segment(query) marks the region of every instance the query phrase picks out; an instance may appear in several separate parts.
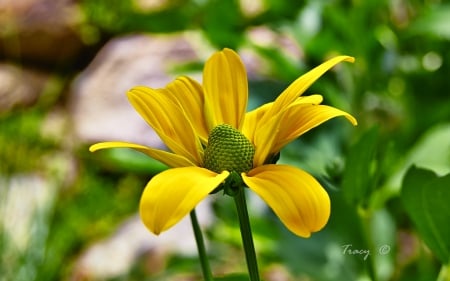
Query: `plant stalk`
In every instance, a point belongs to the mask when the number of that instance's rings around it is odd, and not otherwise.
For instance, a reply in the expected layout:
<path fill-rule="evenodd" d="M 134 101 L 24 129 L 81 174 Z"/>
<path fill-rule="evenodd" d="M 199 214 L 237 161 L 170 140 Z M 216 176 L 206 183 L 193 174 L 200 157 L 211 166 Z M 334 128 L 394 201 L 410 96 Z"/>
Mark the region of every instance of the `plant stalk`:
<path fill-rule="evenodd" d="M 193 209 L 190 213 L 191 222 L 196 242 L 200 260 L 203 276 L 205 281 L 213 281 L 213 277 L 211 271 L 207 255 L 202 233 L 199 225 L 195 209 Z"/>
<path fill-rule="evenodd" d="M 241 233 L 247 264 L 249 275 L 251 281 L 258 281 L 260 280 L 257 262 L 255 250 L 249 219 L 248 213 L 245 196 L 245 191 L 243 186 L 241 186 L 238 191 L 234 198 L 238 214 Z"/>
<path fill-rule="evenodd" d="M 450 263 L 446 264 L 443 264 L 440 271 L 438 276 L 437 281 L 450 281 Z"/>

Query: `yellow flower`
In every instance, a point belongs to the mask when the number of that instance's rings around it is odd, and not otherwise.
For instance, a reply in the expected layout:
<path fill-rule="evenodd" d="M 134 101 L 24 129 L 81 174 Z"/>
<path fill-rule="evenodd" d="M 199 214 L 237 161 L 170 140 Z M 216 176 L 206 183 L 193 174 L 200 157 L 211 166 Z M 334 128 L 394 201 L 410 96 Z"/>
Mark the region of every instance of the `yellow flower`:
<path fill-rule="evenodd" d="M 142 195 L 140 205 L 140 214 L 144 223 L 151 232 L 158 234 L 172 227 L 186 215 L 201 201 L 229 178 L 230 174 L 239 175 L 247 187 L 261 197 L 272 209 L 288 229 L 299 236 L 306 237 L 324 227 L 330 215 L 330 201 L 327 193 L 311 175 L 304 171 L 291 166 L 274 164 L 273 159 L 285 145 L 309 130 L 334 117 L 343 116 L 356 126 L 356 120 L 350 114 L 330 106 L 320 105 L 323 99 L 321 95 L 300 96 L 313 82 L 335 65 L 343 61 L 354 62 L 353 57 L 339 56 L 325 62 L 297 79 L 272 102 L 246 113 L 248 97 L 248 83 L 245 68 L 239 56 L 229 48 L 216 53 L 206 62 L 203 75 L 203 86 L 188 77 L 180 77 L 161 89 L 154 89 L 142 86 L 135 87 L 128 92 L 130 102 L 166 145 L 169 151 L 165 151 L 137 144 L 122 142 L 105 142 L 90 146 L 91 151 L 108 148 L 126 147 L 137 150 L 169 166 L 169 169 L 154 176 L 148 183 Z"/>

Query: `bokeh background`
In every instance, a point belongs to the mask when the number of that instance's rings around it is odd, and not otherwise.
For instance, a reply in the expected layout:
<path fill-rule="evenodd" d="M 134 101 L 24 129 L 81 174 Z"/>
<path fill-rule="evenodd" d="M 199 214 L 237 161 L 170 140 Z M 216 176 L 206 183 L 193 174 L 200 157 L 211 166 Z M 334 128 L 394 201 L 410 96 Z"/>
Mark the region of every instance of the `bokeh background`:
<path fill-rule="evenodd" d="M 402 197 L 405 173 L 413 164 L 434 173 L 430 177 L 442 177 L 450 171 L 450 5 L 444 1 L 389 0 L 345 1 L 332 0 L 302 1 L 272 0 L 99 0 L 72 1 L 65 0 L 0 0 L 0 280 L 200 280 L 201 274 L 189 221 L 184 221 L 171 230 L 157 237 L 145 230 L 136 214 L 140 195 L 147 181 L 155 174 L 165 169 L 163 165 L 132 151 L 116 150 L 88 153 L 88 146 L 98 141 L 121 140 L 162 147 L 161 142 L 127 102 L 125 92 L 137 84 L 161 87 L 178 75 L 190 75 L 200 81 L 204 61 L 216 50 L 226 47 L 237 49 L 246 65 L 250 81 L 250 109 L 272 100 L 294 79 L 334 55 L 344 54 L 356 57 L 355 64 L 343 63 L 326 74 L 308 90 L 307 94 L 323 94 L 324 103 L 351 112 L 360 124 L 354 128 L 341 117 L 309 132 L 282 151 L 280 162 L 303 168 L 317 177 L 329 192 L 332 202 L 332 215 L 326 228 L 309 239 L 299 238 L 290 233 L 258 198 L 250 195 L 250 212 L 261 273 L 265 280 L 435 280 L 450 251 L 445 237 L 436 249 L 416 221 L 414 212 L 442 214 L 438 232 L 449 233 L 450 212 L 446 204 L 449 198 L 442 180 L 414 198 L 433 201 L 427 205 L 415 205 Z M 211 264 L 216 277 L 246 272 L 237 219 L 231 198 L 217 194 L 201 204 L 197 209 L 206 235 Z M 247 280 L 241 274 L 224 280 Z M 442 191 L 433 192 L 436 184 Z"/>

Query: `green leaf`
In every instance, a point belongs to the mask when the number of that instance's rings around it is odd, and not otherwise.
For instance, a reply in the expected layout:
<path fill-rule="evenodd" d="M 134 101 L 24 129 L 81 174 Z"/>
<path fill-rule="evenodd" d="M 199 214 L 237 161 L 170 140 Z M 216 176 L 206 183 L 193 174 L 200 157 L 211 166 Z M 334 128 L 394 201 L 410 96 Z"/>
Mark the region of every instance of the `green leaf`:
<path fill-rule="evenodd" d="M 450 123 L 444 123 L 433 126 L 423 134 L 406 155 L 405 158 L 400 161 L 399 166 L 389 179 L 386 188 L 390 191 L 388 193 L 397 194 L 400 189 L 402 181 L 407 170 L 412 165 L 419 165 L 430 169 L 434 171 L 439 175 L 443 175 L 450 172 L 450 144 L 444 140 L 450 140 Z"/>
<path fill-rule="evenodd" d="M 440 177 L 430 170 L 422 169 L 413 166 L 408 171 L 403 181 L 401 192 L 401 199 L 407 213 L 415 225 L 417 230 L 421 237 L 431 250 L 442 263 L 448 264 L 450 256 L 450 226 L 449 222 L 450 214 L 450 206 L 449 202 L 450 194 L 450 174 Z"/>
<path fill-rule="evenodd" d="M 437 38 L 442 39 L 450 40 L 450 25 L 448 24 L 448 20 L 450 17 L 450 5 L 439 5 L 427 11 L 414 22 L 411 24 L 410 31 L 413 34 L 429 36 L 433 36 Z"/>
<path fill-rule="evenodd" d="M 248 281 L 249 279 L 248 275 L 244 274 L 230 274 L 232 275 L 228 275 L 221 277 L 214 277 L 214 280 L 217 281 Z"/>
<path fill-rule="evenodd" d="M 95 157 L 95 161 L 104 168 L 112 171 L 129 172 L 144 174 L 154 175 L 163 171 L 167 169 L 168 167 L 160 162 L 149 157 L 139 152 L 129 149 L 120 148 L 116 149 L 110 149 L 99 152 L 97 157 Z"/>
<path fill-rule="evenodd" d="M 240 11 L 238 0 L 219 1 L 221 0 L 210 0 L 205 6 L 205 12 L 202 23 L 204 32 L 206 36 L 211 42 L 214 45 L 219 48 L 228 47 L 235 49 L 239 46 L 243 39 L 243 33 L 245 29 L 244 18 Z"/>
<path fill-rule="evenodd" d="M 363 200 L 369 198 L 369 195 L 374 184 L 374 179 L 372 169 L 374 162 L 374 158 L 376 150 L 378 137 L 378 128 L 374 127 L 363 134 L 357 143 L 356 143 L 350 148 L 350 152 L 347 158 L 345 170 L 343 175 L 342 186 L 342 190 L 345 199 L 350 205 L 363 203 Z"/>

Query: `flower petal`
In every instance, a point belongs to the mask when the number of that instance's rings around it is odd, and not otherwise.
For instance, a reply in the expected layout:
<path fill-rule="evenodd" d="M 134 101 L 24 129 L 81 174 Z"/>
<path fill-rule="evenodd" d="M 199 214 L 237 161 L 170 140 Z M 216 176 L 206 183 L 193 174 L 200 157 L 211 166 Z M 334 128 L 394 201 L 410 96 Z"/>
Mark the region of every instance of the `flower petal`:
<path fill-rule="evenodd" d="M 284 108 L 293 102 L 307 89 L 319 78 L 326 72 L 334 66 L 339 63 L 345 61 L 350 62 L 354 62 L 354 58 L 349 56 L 337 56 L 325 62 L 311 70 L 297 79 L 286 88 L 278 97 L 275 101 L 273 106 L 266 116 L 265 119 L 279 112 Z"/>
<path fill-rule="evenodd" d="M 203 74 L 203 83 L 205 94 L 205 104 L 206 102 L 205 112 L 207 123 L 209 127 L 209 131 L 214 127 L 221 124 L 228 124 L 237 129 L 241 128 L 247 105 L 248 97 L 248 84 L 246 70 L 239 56 L 232 49 L 224 49 L 223 51 L 217 52 L 206 62 Z"/>
<path fill-rule="evenodd" d="M 262 118 L 270 109 L 274 103 L 273 103 L 268 103 L 246 114 L 242 130 L 244 134 L 255 146 L 254 167 L 256 167 L 264 164 L 267 158 L 279 151 L 273 151 L 272 148 L 277 142 L 277 138 L 279 127 L 283 126 L 284 115 L 286 110 L 279 112 L 270 118 L 265 120 L 263 124 Z M 311 96 L 298 97 L 294 103 L 297 104 L 309 103 L 319 104 L 323 99 L 321 95 L 309 95 Z"/>
<path fill-rule="evenodd" d="M 280 121 L 280 125 L 277 132 L 276 140 L 270 150 L 271 153 L 275 153 L 280 151 L 282 147 L 306 132 L 335 117 L 343 116 L 349 120 L 353 125 L 357 125 L 357 121 L 354 117 L 346 112 L 330 106 L 322 105 L 298 103 L 297 102 L 290 105 Z"/>
<path fill-rule="evenodd" d="M 242 132 L 253 144 L 254 142 L 254 137 L 257 130 L 256 130 L 259 126 L 259 122 L 261 119 L 269 109 L 272 105 L 274 103 L 267 103 L 251 111 L 246 113 L 242 128 Z"/>
<path fill-rule="evenodd" d="M 195 130 L 197 134 L 201 139 L 203 143 L 206 145 L 209 133 L 206 124 L 203 111 L 204 105 L 204 95 L 202 87 L 199 83 L 192 79 L 188 77 L 183 76 L 178 78 L 172 82 L 167 85 L 167 90 L 172 93 L 175 99 L 180 106 L 184 110 L 187 117 L 193 125 Z"/>
<path fill-rule="evenodd" d="M 93 152 L 104 149 L 115 148 L 128 148 L 136 150 L 143 153 L 156 160 L 161 162 L 170 167 L 181 167 L 194 166 L 196 165 L 186 158 L 182 156 L 165 151 L 137 144 L 125 142 L 102 142 L 90 146 L 89 151 Z"/>
<path fill-rule="evenodd" d="M 187 158 L 198 166 L 202 165 L 202 149 L 200 141 L 196 135 L 192 125 L 182 109 L 170 96 L 171 94 L 165 89 L 156 89 L 140 86 L 132 89 L 128 92 L 128 97 L 131 103 L 148 124 L 152 127 L 169 149 L 176 154 L 181 155 Z"/>
<path fill-rule="evenodd" d="M 257 167 L 262 165 L 266 162 L 267 158 L 271 156 L 271 149 L 274 145 L 276 140 L 277 133 L 281 123 L 281 121 L 286 111 L 284 110 L 270 119 L 264 123 L 259 125 L 258 126 L 255 133 L 254 140 L 255 153 L 253 161 L 253 167 Z"/>
<path fill-rule="evenodd" d="M 264 165 L 251 170 L 248 175 L 242 174 L 243 179 L 247 186 L 261 197 L 272 209 L 288 229 L 297 235 L 303 237 L 309 237 L 312 232 L 320 231 L 326 224 L 330 214 L 330 201 L 327 193 L 315 179 L 309 174 L 302 170 L 286 165 Z"/>
<path fill-rule="evenodd" d="M 202 200 L 221 183 L 226 179 L 229 174 L 226 170 L 220 174 L 215 173 L 206 169 L 197 167 L 186 167 L 182 168 L 176 168 L 167 170 L 153 177 L 147 185 L 142 195 L 140 203 L 140 214 L 143 222 L 149 230 L 157 235 L 173 226 L 186 215 Z"/>

